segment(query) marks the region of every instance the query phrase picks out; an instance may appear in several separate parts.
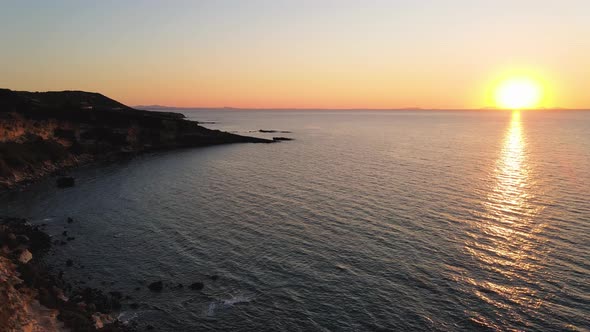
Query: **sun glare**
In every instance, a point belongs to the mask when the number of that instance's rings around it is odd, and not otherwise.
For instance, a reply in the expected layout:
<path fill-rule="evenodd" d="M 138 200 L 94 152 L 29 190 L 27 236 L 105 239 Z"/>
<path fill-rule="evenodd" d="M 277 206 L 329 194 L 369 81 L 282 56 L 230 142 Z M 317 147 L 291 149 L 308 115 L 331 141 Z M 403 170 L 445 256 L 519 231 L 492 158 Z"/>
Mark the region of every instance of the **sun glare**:
<path fill-rule="evenodd" d="M 533 108 L 539 105 L 541 97 L 541 89 L 540 84 L 529 78 L 512 78 L 501 82 L 496 90 L 495 99 L 497 106 L 507 109 L 512 109 L 516 110 Z"/>

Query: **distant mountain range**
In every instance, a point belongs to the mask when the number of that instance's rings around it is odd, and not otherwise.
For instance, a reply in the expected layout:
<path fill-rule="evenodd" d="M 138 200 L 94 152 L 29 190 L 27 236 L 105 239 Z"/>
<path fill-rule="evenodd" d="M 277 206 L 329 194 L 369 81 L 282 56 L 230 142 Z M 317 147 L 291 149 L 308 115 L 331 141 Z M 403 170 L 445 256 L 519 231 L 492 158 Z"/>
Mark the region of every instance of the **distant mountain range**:
<path fill-rule="evenodd" d="M 202 109 L 200 110 L 222 109 L 235 109 L 231 107 L 178 107 L 159 105 L 138 105 L 133 107 L 136 109 L 147 110 L 164 110 L 168 111 L 181 110 L 197 110 Z"/>

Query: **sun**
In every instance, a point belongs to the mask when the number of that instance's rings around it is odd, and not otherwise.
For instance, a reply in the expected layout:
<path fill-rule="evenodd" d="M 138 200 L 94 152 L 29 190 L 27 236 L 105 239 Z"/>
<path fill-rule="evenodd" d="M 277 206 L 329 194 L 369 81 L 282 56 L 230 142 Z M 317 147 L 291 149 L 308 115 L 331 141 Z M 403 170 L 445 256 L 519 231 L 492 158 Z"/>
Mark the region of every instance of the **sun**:
<path fill-rule="evenodd" d="M 542 92 L 541 85 L 532 79 L 524 77 L 519 77 L 517 78 L 510 78 L 500 82 L 495 92 L 495 101 L 498 107 L 506 109 L 513 109 L 517 110 L 522 109 L 529 109 L 538 106 L 542 96 Z"/>

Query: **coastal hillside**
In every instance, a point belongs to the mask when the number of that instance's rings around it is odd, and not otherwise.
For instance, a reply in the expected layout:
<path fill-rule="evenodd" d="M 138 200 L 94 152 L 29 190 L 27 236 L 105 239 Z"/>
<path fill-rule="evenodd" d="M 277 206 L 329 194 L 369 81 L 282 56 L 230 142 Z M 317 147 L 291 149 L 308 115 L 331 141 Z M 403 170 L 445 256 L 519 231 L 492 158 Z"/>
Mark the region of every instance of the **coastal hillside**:
<path fill-rule="evenodd" d="M 98 93 L 78 91 L 46 92 L 28 92 L 0 89 L 0 188 L 7 188 L 23 182 L 31 181 L 59 170 L 95 160 L 159 149 L 167 149 L 183 147 L 192 147 L 241 142 L 267 143 L 273 141 L 257 138 L 247 137 L 205 128 L 193 121 L 185 120 L 181 113 L 147 111 L 134 109 Z"/>

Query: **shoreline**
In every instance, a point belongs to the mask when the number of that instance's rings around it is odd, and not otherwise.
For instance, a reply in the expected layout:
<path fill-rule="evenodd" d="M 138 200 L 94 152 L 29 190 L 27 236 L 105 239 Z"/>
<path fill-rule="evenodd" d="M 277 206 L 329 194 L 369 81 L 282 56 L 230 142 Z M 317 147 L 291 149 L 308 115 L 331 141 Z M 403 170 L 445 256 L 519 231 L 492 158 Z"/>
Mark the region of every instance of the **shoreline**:
<path fill-rule="evenodd" d="M 75 179 L 66 175 L 71 170 L 101 162 L 110 163 L 152 152 L 238 143 L 275 143 L 292 139 L 284 137 L 263 138 L 244 136 L 206 128 L 193 121 L 185 120 L 181 114 L 135 110 L 98 94 L 82 92 L 28 93 L 0 89 L 0 194 L 16 191 L 53 176 L 58 176 L 55 186 L 61 187 L 60 180 L 67 179 L 69 187 L 75 185 Z M 44 258 L 56 252 L 51 249 L 66 243 L 71 237 L 53 238 L 43 228 L 44 224 L 32 225 L 26 219 L 0 215 L 0 309 L 0 331 L 14 332 L 23 331 L 104 331 L 109 332 L 151 330 L 155 327 L 133 320 L 124 323 L 116 317 L 124 304 L 133 309 L 132 297 L 117 291 L 86 287 L 76 281 L 68 282 L 59 266 L 50 266 Z M 163 289 L 183 288 L 183 284 L 172 284 L 158 280 L 145 285 L 151 292 L 159 292 Z M 203 281 L 193 281 L 186 289 L 200 291 L 204 286 Z M 45 97 L 60 98 L 64 105 L 44 104 Z M 65 265 L 70 268 L 75 263 L 69 258 Z M 74 220 L 68 218 L 63 221 L 65 227 Z M 216 280 L 218 276 L 210 276 L 210 280 Z"/>
<path fill-rule="evenodd" d="M 20 218 L 0 217 L 0 282 L 0 303 L 0 330 L 9 332 L 26 331 L 102 331 L 113 332 L 136 331 L 135 324 L 124 325 L 114 315 L 121 306 L 122 295 L 115 292 L 106 295 L 102 290 L 90 288 L 76 288 L 63 279 L 63 272 L 55 273 L 52 268 L 46 264 L 44 257 L 50 253 L 52 246 L 52 238 L 42 230 L 42 226 L 35 226 Z"/>
<path fill-rule="evenodd" d="M 80 91 L 43 92 L 38 93 L 0 89 L 0 190 L 14 188 L 20 185 L 37 181 L 51 174 L 59 174 L 76 167 L 99 161 L 115 160 L 148 152 L 237 143 L 276 143 L 282 139 L 269 139 L 239 135 L 203 127 L 198 122 L 187 120 L 181 113 L 136 110 L 100 94 Z"/>

